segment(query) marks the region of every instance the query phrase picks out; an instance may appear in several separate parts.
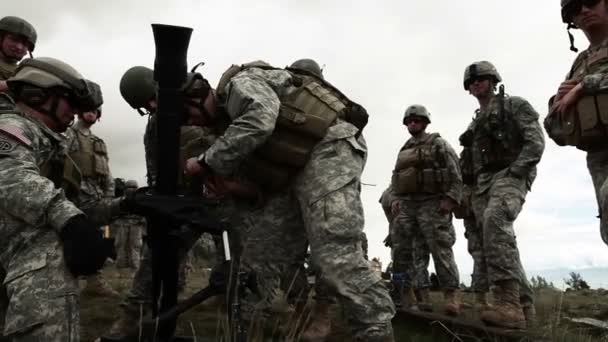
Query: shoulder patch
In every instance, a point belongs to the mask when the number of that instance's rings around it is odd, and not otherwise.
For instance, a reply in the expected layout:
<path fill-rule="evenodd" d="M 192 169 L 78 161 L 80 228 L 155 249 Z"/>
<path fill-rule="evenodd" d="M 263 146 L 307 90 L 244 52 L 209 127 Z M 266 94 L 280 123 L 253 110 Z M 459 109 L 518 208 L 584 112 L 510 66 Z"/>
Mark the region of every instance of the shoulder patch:
<path fill-rule="evenodd" d="M 31 146 L 32 142 L 29 138 L 26 137 L 23 131 L 20 127 L 13 125 L 4 124 L 0 124 L 0 133 L 4 133 L 9 136 L 15 139 L 26 146 Z"/>
<path fill-rule="evenodd" d="M 5 153 L 13 151 L 15 149 L 16 145 L 14 142 L 4 137 L 0 136 L 0 153 Z"/>

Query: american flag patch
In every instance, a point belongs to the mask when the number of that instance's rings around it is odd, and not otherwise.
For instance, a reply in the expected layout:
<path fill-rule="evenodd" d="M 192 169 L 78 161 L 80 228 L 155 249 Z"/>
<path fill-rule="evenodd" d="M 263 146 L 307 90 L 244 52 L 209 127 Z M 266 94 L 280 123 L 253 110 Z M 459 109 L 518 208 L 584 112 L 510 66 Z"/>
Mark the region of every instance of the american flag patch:
<path fill-rule="evenodd" d="M 32 143 L 30 139 L 25 136 L 22 129 L 16 126 L 12 125 L 0 124 L 0 132 L 3 132 L 16 139 L 27 146 L 31 146 Z"/>

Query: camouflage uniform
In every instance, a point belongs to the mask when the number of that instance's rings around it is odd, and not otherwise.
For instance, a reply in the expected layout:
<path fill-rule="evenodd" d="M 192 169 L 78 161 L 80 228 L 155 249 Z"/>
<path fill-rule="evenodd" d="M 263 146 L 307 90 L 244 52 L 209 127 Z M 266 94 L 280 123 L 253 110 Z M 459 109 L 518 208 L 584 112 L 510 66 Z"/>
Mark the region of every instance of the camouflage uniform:
<path fill-rule="evenodd" d="M 115 231 L 116 239 L 115 243 L 117 252 L 116 265 L 117 268 L 130 268 L 134 269 L 138 267 L 139 263 L 142 245 L 142 232 L 145 227 L 145 220 L 143 217 L 136 215 L 126 215 L 114 221 L 111 228 Z"/>
<path fill-rule="evenodd" d="M 268 299 L 273 297 L 273 289 L 279 289 L 281 275 L 306 249 L 307 243 L 310 244 L 312 262 L 321 272 L 323 279 L 339 297 L 357 339 L 370 340 L 389 334 L 392 330 L 390 321 L 395 312 L 391 299 L 379 276 L 373 273 L 363 255 L 360 238 L 363 227 L 363 210 L 360 198 L 360 176 L 365 162 L 366 146 L 362 136 L 356 137 L 357 128 L 341 119 L 337 119 L 336 123 L 330 127 L 322 141 L 316 144 L 307 163 L 297 175 L 289 187 L 267 197 L 264 207 L 253 213 L 248 221 L 255 223 L 249 232 L 243 250 L 243 264 L 255 272 L 263 300 L 258 304 L 261 309 L 267 309 Z M 294 90 L 292 74 L 283 70 L 265 70 L 258 68 L 249 68 L 233 77 L 226 87 L 228 96 L 226 108 L 232 122 L 226 131 L 207 151 L 204 160 L 210 169 L 223 176 L 230 176 L 251 153 L 264 143 L 274 130 L 279 112 L 280 101 L 278 96 L 285 95 Z"/>
<path fill-rule="evenodd" d="M 482 250 L 486 271 L 479 270 L 480 276 L 486 273 L 489 284 L 494 284 L 500 281 L 517 280 L 520 284 L 520 295 L 523 301 L 533 302 L 532 291 L 521 263 L 514 232 L 513 223 L 521 210 L 526 195 L 536 176 L 536 164 L 540 161 L 544 148 L 544 138 L 538 120 L 538 114 L 526 100 L 520 97 L 508 97 L 504 99 L 504 123 L 500 124 L 506 135 L 505 142 L 512 144 L 520 144 L 519 148 L 513 145 L 504 147 L 508 150 L 518 150 L 514 161 L 506 167 L 502 166 L 497 167 L 488 161 L 486 140 L 492 130 L 489 126 L 492 118 L 500 112 L 499 103 L 499 96 L 495 96 L 486 111 L 477 110 L 475 118 L 466 131 L 472 132 L 472 165 L 475 176 L 475 184 L 472 188 L 472 207 L 479 229 L 467 232 L 473 241 L 482 241 L 483 246 Z"/>
<path fill-rule="evenodd" d="M 591 95 L 599 93 L 608 89 L 608 60 L 605 55 L 608 50 L 608 39 L 600 44 L 589 48 L 581 52 L 574 61 L 567 79 L 575 79 L 581 82 L 583 89 L 584 95 Z M 608 244 L 608 202 L 608 181 L 608 147 L 604 144 L 588 149 L 586 160 L 588 169 L 592 179 L 601 218 L 600 230 L 603 241 Z M 555 116 L 547 117 L 544 123 L 548 132 Z"/>
<path fill-rule="evenodd" d="M 62 190 L 56 188 L 52 181 L 41 175 L 41 168 L 51 160 L 64 161 L 64 137 L 51 131 L 45 124 L 34 118 L 18 113 L 13 114 L 3 113 L 0 117 L 0 199 L 1 222 L 0 227 L 0 271 L 3 283 L 3 289 L 9 300 L 8 310 L 4 319 L 4 334 L 9 335 L 16 341 L 79 341 L 79 322 L 78 289 L 76 280 L 66 267 L 58 232 L 70 218 L 83 213 L 73 203 L 67 200 Z"/>
<path fill-rule="evenodd" d="M 420 276 L 416 273 L 416 278 L 423 284 L 417 284 L 419 288 L 428 285 L 428 254 L 432 255 L 441 287 L 446 289 L 450 288 L 455 289 L 459 287 L 459 273 L 454 258 L 452 247 L 455 242 L 455 232 L 451 221 L 452 214 L 439 211 L 439 201 L 446 196 L 459 203 L 462 195 L 462 181 L 457 155 L 448 143 L 440 137 L 436 137 L 431 141 L 433 151 L 437 151 L 435 156 L 441 155 L 449 174 L 450 182 L 447 187 L 445 193 L 432 194 L 428 193 L 396 194 L 394 189 L 392 195 L 394 199 L 400 201 L 400 210 L 395 219 L 395 224 L 391 236 L 394 247 L 394 269 L 399 270 L 398 265 L 403 263 L 406 272 L 420 272 Z M 420 139 L 412 137 L 404 144 L 402 151 L 425 143 L 429 136 L 426 135 Z M 405 255 L 401 250 L 403 247 L 410 255 Z M 403 256 L 405 261 L 398 260 Z"/>

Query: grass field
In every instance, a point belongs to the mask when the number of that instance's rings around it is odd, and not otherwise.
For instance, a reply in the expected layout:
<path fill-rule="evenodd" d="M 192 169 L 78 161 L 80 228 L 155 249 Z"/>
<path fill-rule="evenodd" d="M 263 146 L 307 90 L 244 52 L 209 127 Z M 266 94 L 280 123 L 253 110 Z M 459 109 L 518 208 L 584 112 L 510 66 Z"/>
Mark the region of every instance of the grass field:
<path fill-rule="evenodd" d="M 604 291 L 563 292 L 550 290 L 544 290 L 536 294 L 537 298 L 536 305 L 538 316 L 538 325 L 531 332 L 530 337 L 523 340 L 534 341 L 577 342 L 608 341 L 608 333 L 588 326 L 576 325 L 569 322 L 567 318 L 580 317 L 589 317 L 602 320 L 608 320 L 608 293 Z M 458 331 L 445 327 L 439 322 L 421 323 L 398 318 L 393 323 L 395 331 L 396 341 L 412 342 L 473 341 L 501 341 L 499 338 L 480 335 L 462 334 Z M 89 342 L 107 332 L 112 323 L 120 312 L 119 304 L 123 297 L 107 298 L 96 298 L 81 296 L 81 305 L 82 341 Z M 224 315 L 218 310 L 218 306 L 208 303 L 199 306 L 181 317 L 178 326 L 178 335 L 214 337 L 213 341 L 221 341 L 225 333 L 226 320 Z M 130 274 L 123 271 L 118 271 L 112 266 L 104 268 L 104 274 L 115 290 L 124 295 L 131 283 Z M 339 306 L 335 305 L 332 311 L 335 322 L 330 342 L 351 341 Z M 206 273 L 196 271 L 189 275 L 187 294 L 205 286 Z M 474 322 L 478 319 L 475 310 L 469 307 L 462 315 L 469 321 Z M 266 336 L 279 333 L 282 323 L 275 323 L 266 328 Z M 433 293 L 433 300 L 436 310 L 440 308 L 442 297 L 440 293 Z M 298 320 L 294 317 L 279 317 L 283 322 Z M 250 341 L 263 341 L 272 339 L 258 337 Z M 472 300 L 470 294 L 465 294 L 465 302 Z M 523 339 L 505 339 L 522 341 Z"/>

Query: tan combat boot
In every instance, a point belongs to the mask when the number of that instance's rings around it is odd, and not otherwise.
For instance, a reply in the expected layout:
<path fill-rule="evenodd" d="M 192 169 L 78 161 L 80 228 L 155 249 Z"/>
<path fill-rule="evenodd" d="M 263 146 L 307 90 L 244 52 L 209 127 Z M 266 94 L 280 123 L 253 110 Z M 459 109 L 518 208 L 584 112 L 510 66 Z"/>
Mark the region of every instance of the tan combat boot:
<path fill-rule="evenodd" d="M 480 316 L 481 320 L 490 325 L 513 329 L 526 329 L 526 322 L 519 297 L 519 283 L 514 280 L 502 280 L 504 281 L 499 281 L 493 291 L 495 303 L 493 305 L 490 309 L 482 312 Z"/>
<path fill-rule="evenodd" d="M 401 291 L 401 303 L 402 309 L 419 310 L 417 303 L 416 297 L 414 291 L 412 287 L 404 287 Z"/>
<path fill-rule="evenodd" d="M 430 290 L 427 288 L 420 288 L 415 290 L 415 295 L 418 303 L 417 305 L 420 310 L 426 312 L 431 312 L 433 311 L 433 307 L 430 298 Z"/>
<path fill-rule="evenodd" d="M 301 336 L 301 341 L 305 342 L 324 341 L 330 335 L 331 331 L 330 303 L 325 302 L 320 303 L 316 302 L 310 314 L 312 319 L 312 320 L 306 329 Z"/>
<path fill-rule="evenodd" d="M 96 274 L 92 275 L 86 277 L 86 286 L 83 290 L 83 294 L 90 296 L 106 297 L 115 296 L 119 296 L 119 293 L 113 289 L 111 287 L 103 277 L 101 273 Z"/>
<path fill-rule="evenodd" d="M 458 316 L 461 312 L 462 305 L 461 294 L 459 289 L 446 289 L 444 292 L 444 298 L 446 302 L 443 307 L 443 311 L 446 315 L 453 316 Z"/>

